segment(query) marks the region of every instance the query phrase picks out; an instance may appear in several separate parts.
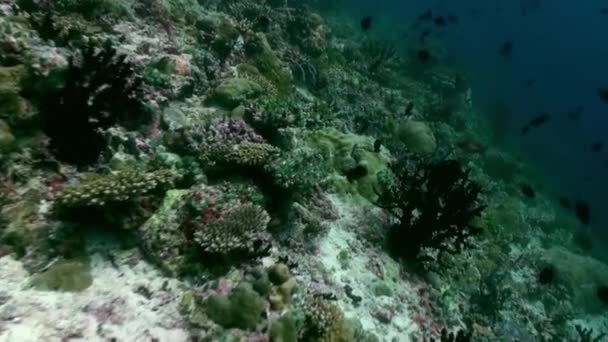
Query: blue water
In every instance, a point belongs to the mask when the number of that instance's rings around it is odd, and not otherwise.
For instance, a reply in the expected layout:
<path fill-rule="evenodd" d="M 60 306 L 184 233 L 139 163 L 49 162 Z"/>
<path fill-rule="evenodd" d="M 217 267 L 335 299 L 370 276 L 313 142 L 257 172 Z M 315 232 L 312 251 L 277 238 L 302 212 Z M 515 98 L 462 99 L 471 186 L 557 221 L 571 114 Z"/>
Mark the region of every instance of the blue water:
<path fill-rule="evenodd" d="M 348 5 L 356 15 L 372 15 L 376 20 L 376 30 L 387 31 L 406 31 L 426 9 L 432 9 L 434 14 L 445 16 L 448 12 L 458 16 L 459 22 L 441 29 L 433 28 L 434 33 L 440 33 L 442 43 L 448 50 L 449 63 L 465 71 L 471 81 L 476 105 L 491 119 L 496 103 L 505 103 L 513 110 L 507 121 L 501 121 L 501 134 L 506 136 L 506 144 L 517 149 L 523 158 L 543 175 L 541 183 L 532 185 L 541 191 L 545 189 L 552 197 L 566 196 L 572 201 L 578 199 L 586 200 L 591 207 L 591 224 L 597 233 L 608 236 L 608 231 L 602 229 L 608 222 L 608 204 L 605 200 L 608 187 L 608 146 L 598 153 L 591 152 L 591 143 L 602 141 L 608 145 L 608 104 L 601 102 L 597 93 L 598 87 L 608 87 L 608 47 L 606 35 L 608 31 L 608 15 L 601 15 L 600 9 L 608 6 L 608 1 L 592 0 L 579 1 L 565 0 L 509 0 L 489 1 L 473 0 L 451 1 L 381 1 L 359 0 Z M 538 128 L 533 128 L 528 135 L 522 137 L 521 130 L 523 124 L 542 113 L 552 114 L 551 122 Z M 512 55 L 506 59 L 497 52 L 507 39 L 513 41 Z M 567 113 L 583 105 L 584 111 L 578 121 L 569 120 Z M 525 85 L 528 79 L 536 80 L 530 88 Z"/>

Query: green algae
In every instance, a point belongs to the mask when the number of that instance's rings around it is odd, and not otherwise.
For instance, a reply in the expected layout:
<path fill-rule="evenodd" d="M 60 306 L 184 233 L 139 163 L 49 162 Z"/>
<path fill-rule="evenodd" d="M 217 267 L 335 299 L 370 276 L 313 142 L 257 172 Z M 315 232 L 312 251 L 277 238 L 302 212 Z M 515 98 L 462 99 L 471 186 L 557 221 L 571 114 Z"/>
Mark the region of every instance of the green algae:
<path fill-rule="evenodd" d="M 92 284 L 93 280 L 91 274 L 90 264 L 88 259 L 82 258 L 83 259 L 63 260 L 54 264 L 47 270 L 39 274 L 33 276 L 30 283 L 32 287 L 38 290 L 72 292 L 80 292 L 85 290 Z"/>

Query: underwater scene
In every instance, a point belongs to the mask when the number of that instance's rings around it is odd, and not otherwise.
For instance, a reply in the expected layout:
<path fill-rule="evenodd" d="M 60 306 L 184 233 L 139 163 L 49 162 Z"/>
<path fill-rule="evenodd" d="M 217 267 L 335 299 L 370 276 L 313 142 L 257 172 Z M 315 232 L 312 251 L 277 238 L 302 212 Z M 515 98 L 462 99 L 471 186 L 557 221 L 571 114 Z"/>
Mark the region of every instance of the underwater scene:
<path fill-rule="evenodd" d="M 0 342 L 298 342 L 553 342 L 608 342 L 608 137 L 608 47 L 602 33 L 608 30 L 608 2 L 599 0 L 53 0 L 0 0 Z"/>

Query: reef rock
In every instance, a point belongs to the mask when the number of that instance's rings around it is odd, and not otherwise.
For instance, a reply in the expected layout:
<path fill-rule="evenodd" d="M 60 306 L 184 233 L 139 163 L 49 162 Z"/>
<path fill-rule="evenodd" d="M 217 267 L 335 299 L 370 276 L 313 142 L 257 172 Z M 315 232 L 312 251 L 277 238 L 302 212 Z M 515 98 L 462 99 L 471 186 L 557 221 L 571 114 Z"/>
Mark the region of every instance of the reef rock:
<path fill-rule="evenodd" d="M 404 142 L 408 149 L 415 153 L 426 154 L 430 154 L 434 152 L 437 146 L 435 137 L 430 127 L 425 122 L 409 120 L 401 128 L 399 133 L 400 139 Z"/>
<path fill-rule="evenodd" d="M 139 237 L 142 247 L 147 254 L 152 259 L 165 271 L 173 275 L 181 274 L 188 258 L 182 248 L 189 243 L 179 229 L 180 223 L 178 212 L 181 206 L 183 197 L 186 195 L 187 191 L 183 190 L 170 190 L 166 195 L 161 206 L 153 216 L 149 218 L 147 222 L 139 228 Z"/>
<path fill-rule="evenodd" d="M 0 152 L 6 152 L 12 150 L 15 146 L 15 138 L 12 134 L 10 128 L 7 123 L 1 120 L 0 121 Z"/>
<path fill-rule="evenodd" d="M 254 97 L 262 92 L 261 86 L 253 81 L 243 78 L 231 78 L 223 81 L 215 90 L 213 96 L 213 100 L 226 107 L 234 108 L 246 100 Z"/>

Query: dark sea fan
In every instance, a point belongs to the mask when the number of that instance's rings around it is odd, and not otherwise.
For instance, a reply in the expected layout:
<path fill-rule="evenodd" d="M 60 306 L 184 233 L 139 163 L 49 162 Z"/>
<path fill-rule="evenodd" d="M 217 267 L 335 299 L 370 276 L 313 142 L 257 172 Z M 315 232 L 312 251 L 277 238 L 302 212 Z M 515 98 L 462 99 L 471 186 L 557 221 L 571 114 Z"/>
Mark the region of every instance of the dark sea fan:
<path fill-rule="evenodd" d="M 478 197 L 482 188 L 476 183 L 469 180 L 468 172 L 462 169 L 458 161 L 451 160 L 436 162 L 418 162 L 413 170 L 405 166 L 404 162 L 393 164 L 392 169 L 395 176 L 394 180 L 388 181 L 379 197 L 379 205 L 391 211 L 398 217 L 400 222 L 389 229 L 388 243 L 390 252 L 396 257 L 408 260 L 420 259 L 420 252 L 425 248 L 435 249 L 440 252 L 457 252 L 468 244 L 469 237 L 480 233 L 480 229 L 471 225 L 471 220 L 480 215 L 485 206 L 478 203 Z"/>
<path fill-rule="evenodd" d="M 95 162 L 105 147 L 106 142 L 100 131 L 119 124 L 131 129 L 147 121 L 140 98 L 142 97 L 141 80 L 135 74 L 131 64 L 126 61 L 126 56 L 118 54 L 109 40 L 99 47 L 93 43 L 89 43 L 80 49 L 80 55 L 69 57 L 67 70 L 53 72 L 44 78 L 33 74 L 26 80 L 24 87 L 24 95 L 30 98 L 37 104 L 40 111 L 43 130 L 50 140 L 50 149 L 59 160 L 81 166 Z"/>

